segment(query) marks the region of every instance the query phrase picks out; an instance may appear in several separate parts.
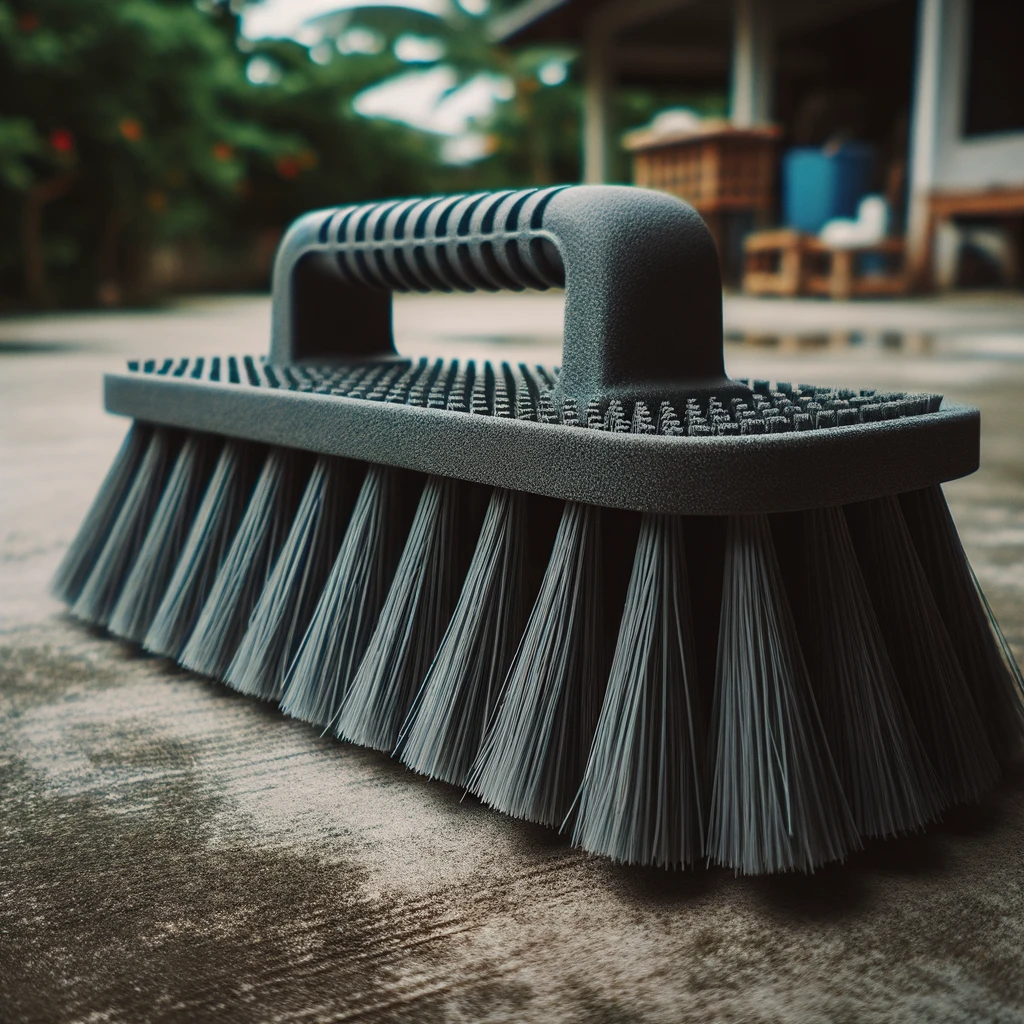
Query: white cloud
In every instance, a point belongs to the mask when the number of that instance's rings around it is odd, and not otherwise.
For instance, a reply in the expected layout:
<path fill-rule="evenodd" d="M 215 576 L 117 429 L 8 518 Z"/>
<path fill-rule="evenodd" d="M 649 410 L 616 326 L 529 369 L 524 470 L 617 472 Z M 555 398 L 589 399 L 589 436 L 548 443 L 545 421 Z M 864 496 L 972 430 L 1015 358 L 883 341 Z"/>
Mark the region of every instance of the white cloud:
<path fill-rule="evenodd" d="M 261 3 L 247 6 L 243 13 L 243 34 L 250 39 L 270 37 L 280 38 L 285 37 L 298 38 L 305 23 L 310 19 L 332 12 L 361 5 L 353 0 L 265 0 Z M 380 6 L 402 6 L 441 14 L 449 9 L 448 0 L 374 0 Z"/>
<path fill-rule="evenodd" d="M 478 75 L 453 92 L 445 95 L 456 83 L 456 75 L 452 69 L 442 66 L 422 71 L 411 71 L 367 89 L 356 98 L 354 105 L 358 113 L 370 117 L 381 117 L 403 122 L 421 129 L 449 136 L 459 136 L 465 133 L 473 121 L 485 118 L 493 111 L 495 101 L 506 95 L 506 79 L 484 74 Z"/>

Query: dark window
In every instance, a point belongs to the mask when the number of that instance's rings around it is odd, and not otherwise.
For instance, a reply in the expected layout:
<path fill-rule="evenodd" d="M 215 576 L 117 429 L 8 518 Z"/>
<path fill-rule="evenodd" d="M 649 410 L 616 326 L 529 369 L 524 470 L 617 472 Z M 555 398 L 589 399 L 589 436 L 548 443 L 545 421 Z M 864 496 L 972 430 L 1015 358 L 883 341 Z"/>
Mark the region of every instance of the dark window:
<path fill-rule="evenodd" d="M 964 130 L 964 135 L 973 136 L 1024 130 L 1024 0 L 973 0 L 970 6 L 968 78 Z"/>

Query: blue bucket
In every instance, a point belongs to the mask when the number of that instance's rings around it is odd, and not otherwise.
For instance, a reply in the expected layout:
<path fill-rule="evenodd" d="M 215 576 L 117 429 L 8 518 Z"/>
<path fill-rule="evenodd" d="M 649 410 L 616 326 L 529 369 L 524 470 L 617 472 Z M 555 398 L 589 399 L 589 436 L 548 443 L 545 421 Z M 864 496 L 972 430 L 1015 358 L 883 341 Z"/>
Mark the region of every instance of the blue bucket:
<path fill-rule="evenodd" d="M 785 225 L 815 235 L 830 220 L 837 217 L 856 217 L 858 201 L 868 192 L 873 154 L 872 148 L 864 143 L 848 142 L 835 149 L 825 150 L 807 147 L 788 149 L 783 158 L 783 212 Z"/>

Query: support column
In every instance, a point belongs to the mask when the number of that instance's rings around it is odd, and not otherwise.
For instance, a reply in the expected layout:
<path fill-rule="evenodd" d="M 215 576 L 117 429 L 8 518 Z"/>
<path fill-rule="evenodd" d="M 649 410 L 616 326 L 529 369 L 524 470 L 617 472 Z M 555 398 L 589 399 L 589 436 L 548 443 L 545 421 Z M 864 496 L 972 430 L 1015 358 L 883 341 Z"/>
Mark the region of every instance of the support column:
<path fill-rule="evenodd" d="M 611 33 L 602 25 L 595 25 L 587 32 L 585 40 L 585 81 L 583 143 L 583 182 L 589 184 L 600 184 L 607 182 L 609 171 L 608 165 L 609 141 L 609 111 L 612 80 L 611 59 Z"/>
<path fill-rule="evenodd" d="M 912 283 L 920 289 L 931 287 L 931 265 L 933 237 L 933 227 L 929 206 L 929 196 L 935 187 L 940 111 L 940 88 L 943 9 L 945 0 L 919 0 L 919 11 L 910 146 L 909 200 L 906 253 Z"/>
<path fill-rule="evenodd" d="M 733 0 L 733 44 L 730 119 L 735 126 L 745 128 L 771 121 L 773 109 L 774 42 L 768 4 L 762 0 Z"/>

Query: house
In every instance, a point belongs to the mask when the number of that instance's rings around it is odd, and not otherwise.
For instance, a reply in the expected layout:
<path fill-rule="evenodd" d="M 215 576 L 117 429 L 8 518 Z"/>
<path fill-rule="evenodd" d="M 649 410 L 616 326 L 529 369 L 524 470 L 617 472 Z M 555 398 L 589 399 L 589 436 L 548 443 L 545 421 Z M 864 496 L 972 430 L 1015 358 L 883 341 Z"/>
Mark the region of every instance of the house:
<path fill-rule="evenodd" d="M 585 70 L 584 181 L 607 180 L 609 146 L 617 144 L 610 126 L 609 101 L 617 82 L 693 89 L 729 88 L 731 121 L 738 127 L 777 122 L 787 144 L 816 145 L 845 134 L 872 143 L 881 160 L 876 188 L 889 196 L 898 230 L 905 230 L 912 272 L 920 285 L 930 278 L 936 225 L 963 217 L 1011 218 L 1019 236 L 1024 209 L 1024 6 L 1023 0 L 732 0 L 526 0 L 503 15 L 496 30 L 507 45 L 552 43 L 576 45 L 582 52 Z"/>

